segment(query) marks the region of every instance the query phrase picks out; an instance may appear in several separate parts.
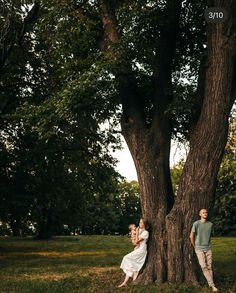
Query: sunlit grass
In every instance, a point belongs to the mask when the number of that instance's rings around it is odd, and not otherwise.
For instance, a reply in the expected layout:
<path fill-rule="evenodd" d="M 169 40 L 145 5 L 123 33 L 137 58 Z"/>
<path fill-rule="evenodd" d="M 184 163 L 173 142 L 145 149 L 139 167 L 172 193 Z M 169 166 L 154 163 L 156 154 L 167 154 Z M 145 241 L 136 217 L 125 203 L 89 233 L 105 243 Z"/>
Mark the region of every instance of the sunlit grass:
<path fill-rule="evenodd" d="M 6 259 L 12 258 L 29 257 L 36 257 L 41 256 L 39 257 L 54 258 L 58 258 L 82 256 L 84 255 L 89 256 L 89 255 L 101 257 L 103 256 L 103 257 L 107 256 L 107 252 L 105 251 L 90 251 L 70 252 L 59 252 L 53 251 L 49 252 L 45 251 L 41 251 L 37 252 L 11 253 L 0 256 L 0 260 L 5 258 Z"/>
<path fill-rule="evenodd" d="M 123 274 L 119 267 L 123 255 L 132 250 L 131 243 L 127 237 L 119 236 L 78 236 L 76 237 L 58 237 L 49 241 L 39 241 L 28 238 L 22 239 L 4 238 L 0 238 L 0 293 L 19 292 L 60 292 L 108 292 L 140 292 L 195 293 L 203 293 L 212 292 L 205 286 L 198 288 L 194 288 L 190 285 L 171 285 L 165 284 L 158 287 L 155 284 L 146 286 L 130 284 L 128 288 L 122 289 L 115 288 L 122 280 Z M 236 254 L 236 238 L 213 238 L 214 269 L 216 281 L 217 285 L 221 288 L 220 292 L 231 293 L 236 292 L 235 280 L 236 278 L 235 268 Z"/>

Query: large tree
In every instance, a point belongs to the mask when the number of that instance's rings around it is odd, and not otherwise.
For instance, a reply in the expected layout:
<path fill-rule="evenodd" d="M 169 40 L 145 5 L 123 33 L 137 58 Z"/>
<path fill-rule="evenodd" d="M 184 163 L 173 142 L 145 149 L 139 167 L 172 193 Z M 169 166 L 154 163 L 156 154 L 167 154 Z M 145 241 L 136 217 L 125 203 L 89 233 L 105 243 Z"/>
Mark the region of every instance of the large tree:
<path fill-rule="evenodd" d="M 152 228 L 147 262 L 140 280 L 149 281 L 156 280 L 158 284 L 166 281 L 175 282 L 190 281 L 197 284 L 197 277 L 193 257 L 193 250 L 188 239 L 191 224 L 196 219 L 199 209 L 203 207 L 210 208 L 214 199 L 217 173 L 219 168 L 227 138 L 229 114 L 236 94 L 236 7 L 235 1 L 214 0 L 204 3 L 211 6 L 222 7 L 227 11 L 228 17 L 225 22 L 218 24 L 210 24 L 206 25 L 207 48 L 199 69 L 198 83 L 194 100 L 195 111 L 192 115 L 191 127 L 189 134 L 190 150 L 186 161 L 175 201 L 174 200 L 170 176 L 169 159 L 171 134 L 173 130 L 173 120 L 168 109 L 173 100 L 173 80 L 174 66 L 178 51 L 178 33 L 181 33 L 180 19 L 181 13 L 181 1 L 160 1 L 160 6 L 155 16 L 162 20 L 157 24 L 156 40 L 153 55 L 153 63 L 151 64 L 152 90 L 149 95 L 140 96 L 138 80 L 134 73 L 131 62 L 119 49 L 115 51 L 113 44 L 119 44 L 123 33 L 120 29 L 112 1 L 100 0 L 99 4 L 100 12 L 103 24 L 105 44 L 103 48 L 109 58 L 119 58 L 119 64 L 114 72 L 118 85 L 120 99 L 122 106 L 122 114 L 121 121 L 122 131 L 131 152 L 137 171 L 141 192 L 141 201 L 143 216 L 150 221 Z M 147 9 L 151 7 L 144 1 L 141 9 Z"/>

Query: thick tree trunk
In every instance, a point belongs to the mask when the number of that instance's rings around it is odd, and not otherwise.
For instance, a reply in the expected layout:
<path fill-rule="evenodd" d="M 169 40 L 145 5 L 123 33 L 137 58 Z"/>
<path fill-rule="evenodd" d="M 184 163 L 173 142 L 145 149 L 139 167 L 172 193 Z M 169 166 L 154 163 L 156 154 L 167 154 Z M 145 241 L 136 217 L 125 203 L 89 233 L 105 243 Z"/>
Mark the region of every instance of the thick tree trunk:
<path fill-rule="evenodd" d="M 165 225 L 165 218 L 168 212 L 173 207 L 173 193 L 171 181 L 169 163 L 170 141 L 170 133 L 168 123 L 165 123 L 165 130 L 158 127 L 154 133 L 152 129 L 142 128 L 141 124 L 138 128 L 137 125 L 133 126 L 132 123 L 125 123 L 123 118 L 122 125 L 122 131 L 130 150 L 136 167 L 141 193 L 141 198 L 142 214 L 144 218 L 148 219 L 151 225 L 151 229 L 149 245 L 149 252 L 146 266 L 139 280 L 146 283 L 156 280 L 157 283 L 161 283 L 165 281 L 167 276 L 167 260 L 166 249 L 167 247 Z M 157 131 L 159 135 L 159 140 L 156 139 Z"/>
<path fill-rule="evenodd" d="M 52 237 L 53 233 L 52 217 L 52 213 L 51 209 L 42 208 L 42 215 L 39 221 L 38 228 L 38 234 L 36 238 L 41 240 L 45 239 L 49 239 Z"/>
<path fill-rule="evenodd" d="M 20 220 L 13 220 L 10 222 L 10 226 L 12 231 L 12 236 L 17 237 L 21 237 L 22 235 L 21 225 Z"/>

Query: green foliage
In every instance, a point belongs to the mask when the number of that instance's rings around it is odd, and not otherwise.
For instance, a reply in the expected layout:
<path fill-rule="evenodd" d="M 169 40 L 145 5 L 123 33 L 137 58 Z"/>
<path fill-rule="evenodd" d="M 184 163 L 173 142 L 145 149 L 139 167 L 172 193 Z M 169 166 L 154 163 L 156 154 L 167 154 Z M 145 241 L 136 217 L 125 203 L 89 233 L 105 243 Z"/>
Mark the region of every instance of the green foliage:
<path fill-rule="evenodd" d="M 213 214 L 214 214 L 215 232 L 218 235 L 229 235 L 236 236 L 236 120 L 234 115 L 231 119 L 230 129 L 229 136 L 221 166 L 218 176 L 218 182 L 217 186 L 216 197 Z"/>
<path fill-rule="evenodd" d="M 119 210 L 120 218 L 119 217 L 120 225 L 120 231 L 123 235 L 128 233 L 128 225 L 130 224 L 134 224 L 138 225 L 139 224 L 139 220 L 142 214 L 141 215 L 140 197 L 140 193 L 139 186 L 137 181 L 132 181 L 130 182 L 122 181 L 119 187 L 119 206 L 116 208 Z"/>
<path fill-rule="evenodd" d="M 173 166 L 171 170 L 171 176 L 173 187 L 174 194 L 178 193 L 177 192 L 178 187 L 180 179 L 180 178 L 182 174 L 184 163 L 185 162 L 181 161 L 180 162 Z"/>
<path fill-rule="evenodd" d="M 114 170 L 115 161 L 109 154 L 110 148 L 116 148 L 119 143 L 119 138 L 114 132 L 109 130 L 117 125 L 117 120 L 113 117 L 117 107 L 115 102 L 113 107 L 109 102 L 116 98 L 111 77 L 105 70 L 94 69 L 93 63 L 99 55 L 96 49 L 92 53 L 89 48 L 93 46 L 96 35 L 92 30 L 89 35 L 85 26 L 81 24 L 75 28 L 76 16 L 71 17 L 69 23 L 66 16 L 67 6 L 62 6 L 60 15 L 56 9 L 50 10 L 46 3 L 41 10 L 42 16 L 23 40 L 22 47 L 16 47 L 8 56 L 9 68 L 1 77 L 2 110 L 1 117 L 1 164 L 0 176 L 2 184 L 0 201 L 3 212 L 0 220 L 10 224 L 12 230 L 24 229 L 31 224 L 40 238 L 47 238 L 56 233 L 62 233 L 64 224 L 70 226 L 72 230 L 79 227 L 82 231 L 88 217 L 90 223 L 96 221 L 92 226 L 100 225 L 93 233 L 102 231 L 101 221 L 116 222 L 110 208 L 112 200 L 110 193 L 112 189 L 116 190 L 118 174 Z M 24 3 L 25 7 L 19 2 L 10 1 L 16 12 L 11 18 L 23 18 L 29 7 L 30 2 Z M 99 215 L 99 222 L 94 214 L 96 201 L 100 203 L 102 207 L 110 214 L 106 220 Z M 78 39 L 83 43 L 82 47 L 71 41 Z M 109 120 L 109 129 L 100 126 Z M 6 17 L 8 7 L 4 6 Z M 54 2 L 60 6 L 61 1 Z M 15 67 L 9 65 L 16 63 Z M 103 197 L 102 203 L 99 197 Z"/>

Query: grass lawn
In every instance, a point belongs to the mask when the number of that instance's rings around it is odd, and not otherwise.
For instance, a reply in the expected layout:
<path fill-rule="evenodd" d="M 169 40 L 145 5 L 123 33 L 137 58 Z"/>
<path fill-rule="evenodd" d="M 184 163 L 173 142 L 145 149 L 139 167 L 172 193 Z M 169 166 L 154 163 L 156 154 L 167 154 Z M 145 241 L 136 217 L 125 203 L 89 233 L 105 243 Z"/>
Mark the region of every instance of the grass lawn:
<path fill-rule="evenodd" d="M 123 255 L 131 251 L 132 247 L 128 237 L 118 236 L 79 236 L 75 237 L 57 237 L 49 241 L 38 241 L 30 238 L 22 239 L 16 239 L 4 237 L 0 238 L 0 293 L 23 292 L 45 292 L 79 292 L 83 293 L 96 292 L 143 292 L 193 293 L 202 293 L 211 292 L 207 287 L 205 282 L 203 282 L 203 287 L 197 289 L 186 285 L 169 285 L 165 284 L 161 286 L 152 285 L 144 286 L 130 284 L 128 288 L 117 289 L 116 287 L 123 279 L 123 274 L 119 267 Z M 216 285 L 221 289 L 220 292 L 236 293 L 236 238 L 213 238 L 213 261 Z"/>

